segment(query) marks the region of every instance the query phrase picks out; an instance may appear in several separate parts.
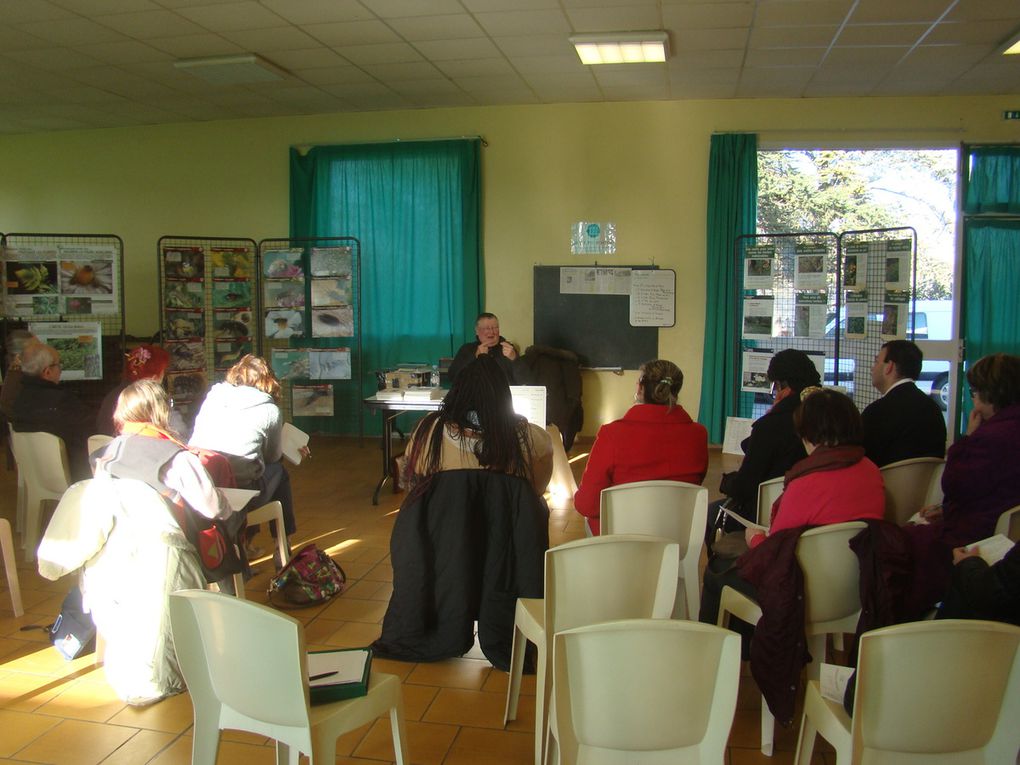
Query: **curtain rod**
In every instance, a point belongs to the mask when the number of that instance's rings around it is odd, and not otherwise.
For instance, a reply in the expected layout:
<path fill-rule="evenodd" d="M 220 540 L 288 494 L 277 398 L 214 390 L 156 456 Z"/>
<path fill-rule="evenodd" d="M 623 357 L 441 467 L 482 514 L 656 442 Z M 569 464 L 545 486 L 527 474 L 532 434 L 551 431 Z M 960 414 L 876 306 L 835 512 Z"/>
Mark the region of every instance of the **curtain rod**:
<path fill-rule="evenodd" d="M 295 144 L 290 147 L 302 154 L 306 154 L 311 149 L 317 146 L 350 146 L 373 145 L 389 143 L 418 142 L 430 142 L 475 139 L 479 140 L 483 148 L 487 148 L 489 144 L 483 136 L 477 135 L 460 135 L 456 136 L 421 138 L 400 138 L 369 141 L 360 141 L 336 144 L 331 142 L 317 143 L 307 143 Z"/>

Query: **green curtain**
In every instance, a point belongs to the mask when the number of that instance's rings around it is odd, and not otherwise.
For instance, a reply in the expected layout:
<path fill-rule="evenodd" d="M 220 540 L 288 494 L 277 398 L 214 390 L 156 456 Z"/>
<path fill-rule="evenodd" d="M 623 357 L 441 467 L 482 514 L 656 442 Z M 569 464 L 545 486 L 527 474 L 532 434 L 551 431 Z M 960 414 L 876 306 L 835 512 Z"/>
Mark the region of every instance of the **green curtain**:
<path fill-rule="evenodd" d="M 304 155 L 291 149 L 291 238 L 353 236 L 361 242 L 362 336 L 365 377 L 350 393 L 358 399 L 375 391 L 375 371 L 403 362 L 437 362 L 440 357 L 452 355 L 472 334 L 474 320 L 480 309 L 484 292 L 480 222 L 481 200 L 480 139 L 314 147 Z M 358 422 L 337 419 L 333 432 L 356 432 Z M 366 418 L 366 432 L 379 432 L 379 418 Z"/>
<path fill-rule="evenodd" d="M 964 335 L 966 339 L 966 362 L 971 363 L 990 353 L 1002 352 L 1020 354 L 1020 240 L 1020 220 L 968 220 L 965 225 Z"/>
<path fill-rule="evenodd" d="M 739 379 L 740 361 L 737 352 L 739 329 L 735 302 L 741 277 L 733 254 L 737 236 L 756 233 L 758 180 L 757 169 L 757 136 L 753 134 L 721 134 L 712 136 L 709 166 L 707 227 L 707 279 L 705 335 L 699 421 L 707 427 L 711 443 L 720 443 L 723 439 L 726 417 L 732 413 L 734 380 Z"/>
<path fill-rule="evenodd" d="M 989 146 L 987 147 L 970 147 L 967 151 L 967 189 L 964 212 L 968 214 L 987 213 L 1020 213 L 1020 146 Z"/>

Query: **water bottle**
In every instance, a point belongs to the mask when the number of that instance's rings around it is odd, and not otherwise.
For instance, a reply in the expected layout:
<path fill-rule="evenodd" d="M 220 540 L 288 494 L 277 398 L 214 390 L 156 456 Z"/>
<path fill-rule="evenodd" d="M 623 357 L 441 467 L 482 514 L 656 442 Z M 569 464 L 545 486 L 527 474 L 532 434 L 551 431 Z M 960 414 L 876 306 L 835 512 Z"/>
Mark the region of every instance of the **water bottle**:
<path fill-rule="evenodd" d="M 430 387 L 435 388 L 440 388 L 440 375 L 438 365 L 432 365 L 430 380 Z"/>

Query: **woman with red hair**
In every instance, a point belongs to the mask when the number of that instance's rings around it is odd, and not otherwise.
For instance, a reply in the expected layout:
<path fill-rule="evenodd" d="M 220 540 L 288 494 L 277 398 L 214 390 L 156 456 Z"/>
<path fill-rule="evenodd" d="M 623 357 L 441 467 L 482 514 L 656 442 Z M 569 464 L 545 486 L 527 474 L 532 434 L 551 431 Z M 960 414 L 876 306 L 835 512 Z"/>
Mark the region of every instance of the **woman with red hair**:
<path fill-rule="evenodd" d="M 118 435 L 113 418 L 120 393 L 130 384 L 140 380 L 151 379 L 162 384 L 170 361 L 170 354 L 160 346 L 149 344 L 141 344 L 126 354 L 122 381 L 106 395 L 99 410 L 96 423 L 96 433 L 112 436 Z M 170 424 L 172 429 L 186 441 L 188 436 L 186 424 L 180 414 L 173 409 L 171 400 Z"/>

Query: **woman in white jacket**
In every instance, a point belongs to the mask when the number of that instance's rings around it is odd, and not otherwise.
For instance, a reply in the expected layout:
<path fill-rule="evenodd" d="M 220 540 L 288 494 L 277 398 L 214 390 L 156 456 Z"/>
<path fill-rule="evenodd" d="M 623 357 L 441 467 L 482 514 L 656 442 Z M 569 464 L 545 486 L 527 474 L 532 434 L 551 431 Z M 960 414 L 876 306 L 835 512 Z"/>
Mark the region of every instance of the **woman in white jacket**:
<path fill-rule="evenodd" d="M 258 489 L 260 493 L 250 506 L 254 508 L 275 500 L 281 501 L 287 536 L 294 534 L 296 527 L 289 476 L 282 463 L 282 429 L 284 420 L 276 401 L 280 393 L 280 384 L 264 359 L 249 353 L 239 360 L 226 374 L 225 382 L 212 386 L 198 413 L 189 445 L 229 455 L 238 487 Z M 259 551 L 249 549 L 249 556 Z"/>

